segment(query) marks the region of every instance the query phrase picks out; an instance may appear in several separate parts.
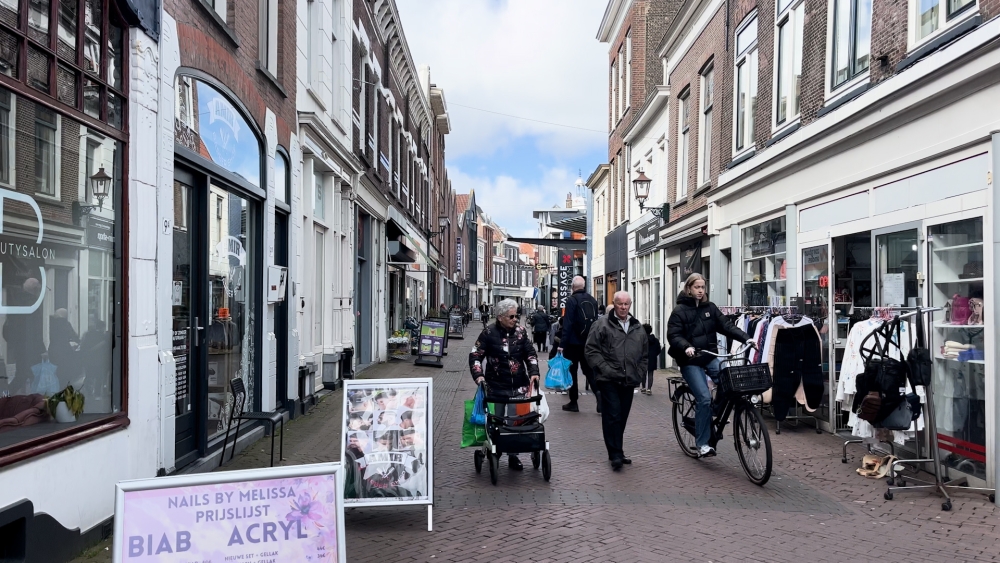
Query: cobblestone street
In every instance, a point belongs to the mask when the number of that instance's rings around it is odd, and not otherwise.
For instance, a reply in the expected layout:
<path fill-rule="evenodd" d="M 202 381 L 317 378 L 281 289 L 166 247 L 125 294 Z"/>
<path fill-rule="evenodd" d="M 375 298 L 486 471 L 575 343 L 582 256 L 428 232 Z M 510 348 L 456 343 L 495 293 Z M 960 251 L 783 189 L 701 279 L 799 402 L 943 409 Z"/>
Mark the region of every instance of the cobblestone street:
<path fill-rule="evenodd" d="M 956 495 L 953 512 L 941 512 L 939 497 L 917 493 L 898 494 L 893 502 L 882 499 L 886 483 L 856 476 L 861 448 L 853 445 L 848 465 L 840 462 L 842 440 L 830 435 L 817 435 L 807 426 L 771 434 L 775 461 L 774 475 L 763 489 L 750 483 L 742 472 L 728 433 L 715 459 L 693 460 L 681 454 L 673 436 L 665 380 L 660 375 L 652 396 L 636 396 L 626 435 L 626 452 L 635 463 L 616 473 L 609 468 L 592 396 L 581 397 L 581 413 L 562 412 L 563 396 L 549 395 L 552 414 L 545 426 L 553 458 L 553 476 L 549 484 L 528 463 L 524 472 L 511 472 L 502 462 L 498 486 L 491 486 L 487 469 L 477 476 L 473 464 L 473 450 L 458 448 L 464 399 L 473 397 L 475 388 L 465 365 L 476 330 L 470 326 L 463 341 L 452 340 L 444 369 L 420 368 L 404 362 L 391 362 L 364 370 L 363 378 L 434 377 L 435 499 L 433 532 L 427 532 L 425 507 L 350 509 L 346 515 L 347 552 L 351 562 L 466 561 L 609 562 L 660 561 L 856 561 L 876 559 L 899 561 L 1000 561 L 996 510 L 983 495 Z M 289 423 L 283 465 L 331 461 L 339 459 L 341 391 L 330 394 L 308 414 Z M 267 466 L 269 441 L 263 439 L 226 466 L 226 470 Z M 78 562 L 110 561 L 103 544 Z"/>

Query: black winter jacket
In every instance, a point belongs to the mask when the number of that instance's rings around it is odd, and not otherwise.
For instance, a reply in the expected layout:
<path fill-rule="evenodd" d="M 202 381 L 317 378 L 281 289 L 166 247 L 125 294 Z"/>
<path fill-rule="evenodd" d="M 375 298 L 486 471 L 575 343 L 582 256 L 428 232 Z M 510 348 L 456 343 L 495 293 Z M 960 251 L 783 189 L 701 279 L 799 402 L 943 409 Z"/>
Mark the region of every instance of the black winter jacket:
<path fill-rule="evenodd" d="M 698 355 L 689 359 L 684 351 L 689 347 L 701 350 L 717 351 L 717 333 L 721 333 L 737 341 L 745 342 L 751 338 L 743 331 L 738 328 L 711 302 L 698 303 L 692 297 L 681 291 L 677 298 L 676 305 L 668 321 L 668 354 L 676 360 L 679 365 L 707 365 L 714 357 L 707 355 Z"/>
<path fill-rule="evenodd" d="M 490 325 L 480 334 L 469 357 L 469 363 L 474 380 L 481 376 L 485 379 L 491 395 L 510 397 L 526 393 L 531 377 L 539 375 L 537 354 L 525 328 L 519 325 L 509 331 L 503 329 L 498 322 Z"/>
<path fill-rule="evenodd" d="M 658 361 L 662 348 L 661 343 L 655 335 L 649 333 L 648 338 L 648 371 L 655 371 L 658 367 Z"/>
<path fill-rule="evenodd" d="M 600 318 L 592 325 L 585 348 L 585 358 L 592 368 L 596 382 L 612 382 L 634 387 L 642 382 L 647 372 L 648 360 L 648 339 L 645 331 L 637 319 L 630 315 L 627 332 L 621 325 L 614 313 Z"/>
<path fill-rule="evenodd" d="M 531 324 L 533 332 L 538 333 L 548 333 L 550 326 L 550 320 L 549 316 L 546 312 L 536 311 L 531 318 Z"/>
<path fill-rule="evenodd" d="M 599 306 L 595 298 L 590 295 L 582 288 L 573 292 L 573 294 L 567 299 L 562 324 L 561 346 L 565 347 L 572 346 L 584 346 L 587 342 L 577 334 L 580 328 L 580 323 L 583 317 L 583 313 L 579 311 L 581 302 L 587 302 L 592 304 L 595 314 L 599 313 Z"/>

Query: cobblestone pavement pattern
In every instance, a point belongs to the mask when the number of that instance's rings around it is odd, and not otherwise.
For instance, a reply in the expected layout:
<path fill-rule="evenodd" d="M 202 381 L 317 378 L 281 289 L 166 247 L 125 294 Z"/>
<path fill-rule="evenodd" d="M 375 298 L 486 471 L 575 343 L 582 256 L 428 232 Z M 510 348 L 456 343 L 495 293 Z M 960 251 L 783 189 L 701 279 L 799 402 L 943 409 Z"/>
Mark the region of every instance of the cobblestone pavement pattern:
<path fill-rule="evenodd" d="M 412 363 L 394 362 L 373 366 L 360 374 L 365 378 L 434 377 L 435 531 L 427 533 L 425 507 L 349 509 L 345 517 L 348 559 L 353 563 L 519 561 L 551 562 L 742 561 L 1000 561 L 998 511 L 983 495 L 956 494 L 952 512 L 941 512 L 939 497 L 919 493 L 897 494 L 893 502 L 882 499 L 886 484 L 855 475 L 862 449 L 853 445 L 848 465 L 840 462 L 842 440 L 804 427 L 771 435 L 775 462 L 774 476 L 763 489 L 750 483 L 742 472 L 728 432 L 715 459 L 693 460 L 682 455 L 673 437 L 666 383 L 658 373 L 653 396 L 636 396 L 626 433 L 626 452 L 635 463 L 616 473 L 610 469 L 592 396 L 581 397 L 581 413 L 562 412 L 563 395 L 549 395 L 551 414 L 546 426 L 554 470 L 548 484 L 524 456 L 525 471 L 513 473 L 502 461 L 498 486 L 491 486 L 487 469 L 475 474 L 472 449 L 459 449 L 464 400 L 474 395 L 475 386 L 467 371 L 467 355 L 478 331 L 470 325 L 463 340 L 452 340 L 444 369 L 414 367 Z M 289 423 L 283 465 L 339 460 L 342 391 L 329 395 L 308 414 Z M 259 441 L 223 470 L 268 466 L 268 440 Z M 110 562 L 105 543 L 75 563 Z"/>

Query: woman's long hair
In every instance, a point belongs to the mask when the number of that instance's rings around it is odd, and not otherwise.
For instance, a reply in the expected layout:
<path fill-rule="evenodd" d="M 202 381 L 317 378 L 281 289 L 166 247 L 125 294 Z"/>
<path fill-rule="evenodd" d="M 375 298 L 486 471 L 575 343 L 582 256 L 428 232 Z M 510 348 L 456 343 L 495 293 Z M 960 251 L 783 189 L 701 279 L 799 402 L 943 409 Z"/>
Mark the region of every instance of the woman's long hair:
<path fill-rule="evenodd" d="M 709 303 L 707 282 L 701 274 L 697 273 L 693 273 L 689 275 L 684 284 L 683 289 L 684 294 L 690 297 L 693 297 L 691 289 L 695 283 L 700 280 L 705 284 L 706 290 L 701 302 L 702 303 Z"/>

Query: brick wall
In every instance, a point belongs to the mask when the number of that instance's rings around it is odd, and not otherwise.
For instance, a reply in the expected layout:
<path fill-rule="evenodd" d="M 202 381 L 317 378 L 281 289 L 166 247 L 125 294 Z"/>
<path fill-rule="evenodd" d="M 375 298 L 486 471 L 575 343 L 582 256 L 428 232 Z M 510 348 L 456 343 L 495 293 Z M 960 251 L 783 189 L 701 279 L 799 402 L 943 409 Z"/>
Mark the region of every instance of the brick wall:
<path fill-rule="evenodd" d="M 288 147 L 290 131 L 296 128 L 297 119 L 295 103 L 296 79 L 296 9 L 294 0 L 278 0 L 278 84 L 284 89 L 284 93 L 262 72 L 257 70 L 259 54 L 259 10 L 257 2 L 249 0 L 229 0 L 228 7 L 227 27 L 236 37 L 240 46 L 235 45 L 221 24 L 213 18 L 201 0 L 164 0 L 164 9 L 176 19 L 182 66 L 197 69 L 207 73 L 234 92 L 262 132 L 266 108 L 271 108 L 276 115 L 279 144 Z"/>

